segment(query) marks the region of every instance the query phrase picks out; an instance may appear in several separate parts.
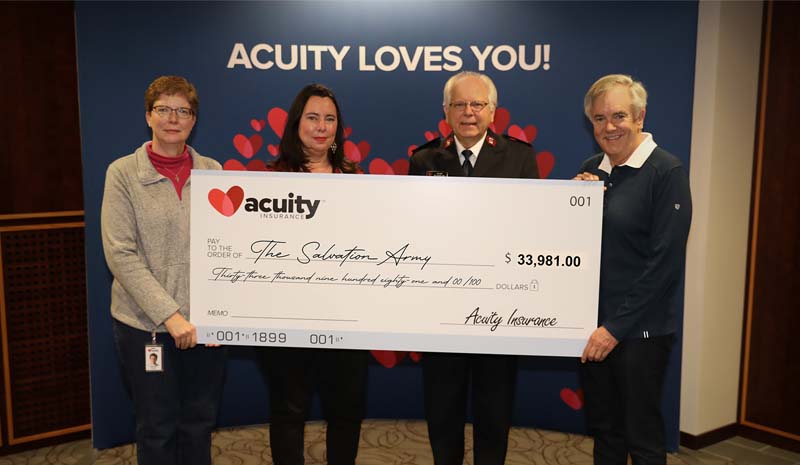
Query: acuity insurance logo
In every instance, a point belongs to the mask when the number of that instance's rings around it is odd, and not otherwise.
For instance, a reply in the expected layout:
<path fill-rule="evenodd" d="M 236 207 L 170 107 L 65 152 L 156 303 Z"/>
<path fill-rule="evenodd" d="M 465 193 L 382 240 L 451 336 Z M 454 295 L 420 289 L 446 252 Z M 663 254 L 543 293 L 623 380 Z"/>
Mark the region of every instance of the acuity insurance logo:
<path fill-rule="evenodd" d="M 225 192 L 216 188 L 210 190 L 208 194 L 208 200 L 211 206 L 223 216 L 230 217 L 234 215 L 242 205 L 245 212 L 260 214 L 262 219 L 297 220 L 310 219 L 314 217 L 322 201 L 307 199 L 301 195 L 290 192 L 283 197 L 266 198 L 259 198 L 253 197 L 245 198 L 244 190 L 239 186 L 232 186 Z"/>

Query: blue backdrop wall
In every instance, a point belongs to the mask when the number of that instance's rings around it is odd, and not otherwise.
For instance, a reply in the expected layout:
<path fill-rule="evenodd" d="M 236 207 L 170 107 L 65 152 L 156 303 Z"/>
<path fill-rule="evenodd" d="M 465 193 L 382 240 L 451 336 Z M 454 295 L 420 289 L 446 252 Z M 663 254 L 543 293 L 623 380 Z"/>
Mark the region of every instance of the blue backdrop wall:
<path fill-rule="evenodd" d="M 572 178 L 583 159 L 598 151 L 581 107 L 586 88 L 601 75 L 620 71 L 643 80 L 650 94 L 645 130 L 653 132 L 657 143 L 689 163 L 697 14 L 695 2 L 502 3 L 492 2 L 326 2 L 126 3 L 76 2 L 76 18 L 84 178 L 94 447 L 103 448 L 133 441 L 133 416 L 120 379 L 112 340 L 109 309 L 110 276 L 101 251 L 99 217 L 105 171 L 109 163 L 150 138 L 144 119 L 143 94 L 148 84 L 160 74 L 184 75 L 198 87 L 201 109 L 190 143 L 202 153 L 217 159 L 228 169 L 261 169 L 276 151 L 285 111 L 298 90 L 310 81 L 330 85 L 339 98 L 349 136 L 345 151 L 371 174 L 405 174 L 410 149 L 447 131 L 441 108 L 443 82 L 458 70 L 482 70 L 494 79 L 500 96 L 494 129 L 533 142 L 541 172 L 551 179 Z M 515 424 L 575 432 L 585 432 L 576 359 L 533 357 L 521 359 Z M 420 369 L 411 357 L 376 360 L 370 369 L 369 416 L 375 418 L 421 418 L 422 408 Z M 220 420 L 222 426 L 268 422 L 268 400 L 264 383 L 250 348 L 232 348 Z M 680 370 L 680 341 L 670 363 L 665 402 L 669 447 L 677 449 Z"/>

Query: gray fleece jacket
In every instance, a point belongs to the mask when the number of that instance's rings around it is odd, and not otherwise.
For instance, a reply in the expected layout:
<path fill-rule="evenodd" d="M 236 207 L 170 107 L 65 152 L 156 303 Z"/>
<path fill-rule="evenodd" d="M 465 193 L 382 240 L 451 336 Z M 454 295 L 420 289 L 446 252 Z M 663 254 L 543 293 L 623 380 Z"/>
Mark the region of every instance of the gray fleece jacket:
<path fill-rule="evenodd" d="M 191 176 L 183 187 L 182 199 L 178 199 L 174 186 L 170 180 L 158 173 L 149 160 L 145 143 L 132 154 L 119 158 L 110 165 L 107 171 L 101 214 L 102 241 L 107 264 L 114 277 L 111 290 L 111 313 L 113 318 L 129 326 L 148 331 L 166 332 L 163 321 L 179 310 L 185 318 L 189 319 L 190 188 Z M 189 146 L 193 169 L 221 169 L 220 164 L 212 159 L 202 156 Z"/>

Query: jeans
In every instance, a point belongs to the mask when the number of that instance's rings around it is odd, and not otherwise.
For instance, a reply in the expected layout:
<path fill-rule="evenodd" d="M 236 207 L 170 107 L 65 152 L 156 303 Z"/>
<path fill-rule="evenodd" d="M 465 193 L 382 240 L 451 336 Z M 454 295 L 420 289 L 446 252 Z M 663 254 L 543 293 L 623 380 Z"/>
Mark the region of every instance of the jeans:
<path fill-rule="evenodd" d="M 163 345 L 161 361 L 163 372 L 145 372 L 145 346 L 152 342 L 151 333 L 133 328 L 114 320 L 113 327 L 116 348 L 119 358 L 123 380 L 133 402 L 136 424 L 137 457 L 139 465 L 211 465 L 211 433 L 215 427 L 222 390 L 227 357 L 226 348 L 209 348 L 199 345 L 192 349 L 178 351 L 171 336 L 167 333 L 156 333 L 157 343 Z"/>

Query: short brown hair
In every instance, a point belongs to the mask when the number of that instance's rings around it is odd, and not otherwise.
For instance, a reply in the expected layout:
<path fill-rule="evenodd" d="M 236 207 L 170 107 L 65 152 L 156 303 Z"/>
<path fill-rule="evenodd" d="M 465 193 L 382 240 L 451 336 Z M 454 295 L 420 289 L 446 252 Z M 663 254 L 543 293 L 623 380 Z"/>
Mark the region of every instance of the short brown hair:
<path fill-rule="evenodd" d="M 197 114 L 199 106 L 199 101 L 196 89 L 186 78 L 179 76 L 161 76 L 154 80 L 148 87 L 145 93 L 145 106 L 146 112 L 151 112 L 157 99 L 163 95 L 180 95 L 186 98 L 189 103 L 194 114 Z"/>

